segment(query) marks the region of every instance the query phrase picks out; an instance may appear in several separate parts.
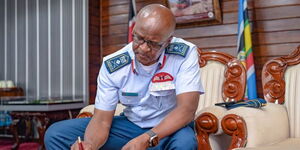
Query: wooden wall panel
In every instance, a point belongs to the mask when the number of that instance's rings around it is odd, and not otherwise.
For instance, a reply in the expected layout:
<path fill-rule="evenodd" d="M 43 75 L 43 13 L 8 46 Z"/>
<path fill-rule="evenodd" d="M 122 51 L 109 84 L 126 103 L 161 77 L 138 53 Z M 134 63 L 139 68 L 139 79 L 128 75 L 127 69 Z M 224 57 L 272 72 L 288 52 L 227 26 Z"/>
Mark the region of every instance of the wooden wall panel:
<path fill-rule="evenodd" d="M 300 44 L 300 0 L 248 0 L 249 16 L 252 29 L 253 49 L 255 58 L 256 68 L 261 69 L 263 64 L 272 58 L 288 54 L 289 53 Z M 207 51 L 212 50 L 225 52 L 236 56 L 237 30 L 237 20 L 238 0 L 220 0 L 223 20 L 221 24 L 206 26 L 197 26 L 178 29 L 175 32 L 175 36 L 183 38 L 192 42 Z M 102 22 L 101 28 L 102 40 L 102 54 L 105 56 L 114 52 L 126 45 L 127 37 L 128 8 L 129 0 L 101 0 L 101 6 L 103 7 L 101 16 Z M 164 0 L 136 0 L 137 9 L 151 3 L 159 3 L 164 4 Z M 260 97 L 262 95 L 260 79 L 261 74 L 260 70 L 256 70 L 257 81 Z"/>
<path fill-rule="evenodd" d="M 89 0 L 89 10 L 88 8 L 89 16 L 89 29 L 88 27 L 89 35 L 89 62 L 89 103 L 94 103 L 94 101 L 96 93 L 96 83 L 97 77 L 101 62 L 101 57 L 102 55 L 100 49 L 101 38 L 100 31 L 101 27 L 100 26 L 100 1 L 98 0 Z"/>

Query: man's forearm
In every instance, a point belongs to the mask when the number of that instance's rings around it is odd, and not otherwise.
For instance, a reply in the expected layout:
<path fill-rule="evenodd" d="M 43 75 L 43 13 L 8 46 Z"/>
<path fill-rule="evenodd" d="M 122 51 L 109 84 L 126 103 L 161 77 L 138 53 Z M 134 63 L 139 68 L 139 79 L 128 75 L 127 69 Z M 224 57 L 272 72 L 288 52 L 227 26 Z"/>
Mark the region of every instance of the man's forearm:
<path fill-rule="evenodd" d="M 195 115 L 195 113 L 198 107 L 199 97 L 200 96 L 199 92 L 190 92 L 188 93 L 184 93 L 177 96 L 177 104 L 176 108 L 169 113 L 164 120 L 157 125 L 157 126 L 152 129 L 158 136 L 161 139 L 172 134 L 189 123 L 194 119 Z"/>
<path fill-rule="evenodd" d="M 93 149 L 98 149 L 105 144 L 106 141 L 108 137 L 114 112 L 115 111 L 103 111 L 95 109 L 95 112 L 93 117 L 89 123 L 85 132 L 85 136 L 84 141 L 89 143 L 92 145 Z"/>
<path fill-rule="evenodd" d="M 193 110 L 186 110 L 186 108 L 182 107 L 177 107 L 167 115 L 165 119 L 158 125 L 152 129 L 156 134 L 157 132 L 158 137 L 161 139 L 167 136 L 168 136 L 186 125 L 191 122 L 194 118 L 195 111 Z"/>
<path fill-rule="evenodd" d="M 190 92 L 188 93 L 184 93 L 177 96 L 177 104 L 176 108 L 169 113 L 164 120 L 155 127 L 152 130 L 157 134 L 160 139 L 170 135 L 171 134 L 183 127 L 189 123 L 194 119 L 195 113 L 198 107 L 199 97 L 199 92 Z"/>
<path fill-rule="evenodd" d="M 90 143 L 92 145 L 93 149 L 98 149 L 106 142 L 108 135 L 109 132 L 105 132 L 107 129 L 100 124 L 95 121 L 95 119 L 91 119 L 91 120 L 85 132 L 85 136 L 84 141 Z"/>

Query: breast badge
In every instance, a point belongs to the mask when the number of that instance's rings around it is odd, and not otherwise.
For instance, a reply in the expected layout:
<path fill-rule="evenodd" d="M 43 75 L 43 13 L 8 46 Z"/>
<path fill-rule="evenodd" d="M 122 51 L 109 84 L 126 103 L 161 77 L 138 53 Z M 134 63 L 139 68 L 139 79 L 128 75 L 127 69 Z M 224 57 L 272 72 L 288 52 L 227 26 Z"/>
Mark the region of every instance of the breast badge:
<path fill-rule="evenodd" d="M 155 74 L 153 77 L 151 82 L 152 82 L 150 87 L 150 91 L 161 91 L 166 90 L 175 89 L 175 86 L 173 82 L 172 81 L 174 80 L 173 76 L 168 73 L 164 72 L 162 72 Z"/>

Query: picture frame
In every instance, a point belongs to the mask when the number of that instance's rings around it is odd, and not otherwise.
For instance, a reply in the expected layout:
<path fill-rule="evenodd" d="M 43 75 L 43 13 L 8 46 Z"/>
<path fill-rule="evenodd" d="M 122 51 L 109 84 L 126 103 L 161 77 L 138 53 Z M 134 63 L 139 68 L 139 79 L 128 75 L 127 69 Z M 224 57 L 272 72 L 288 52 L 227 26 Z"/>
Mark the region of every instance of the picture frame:
<path fill-rule="evenodd" d="M 216 24 L 221 24 L 222 22 L 222 18 L 219 0 L 165 0 L 165 3 L 168 8 L 170 8 L 176 19 L 176 23 L 178 28 L 185 27 L 198 26 L 202 26 Z"/>

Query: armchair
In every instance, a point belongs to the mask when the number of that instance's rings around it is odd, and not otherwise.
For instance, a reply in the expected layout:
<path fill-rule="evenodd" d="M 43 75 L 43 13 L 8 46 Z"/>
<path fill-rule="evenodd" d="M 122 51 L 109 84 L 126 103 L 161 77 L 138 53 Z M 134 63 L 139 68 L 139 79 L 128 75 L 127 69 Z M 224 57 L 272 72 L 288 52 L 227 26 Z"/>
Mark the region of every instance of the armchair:
<path fill-rule="evenodd" d="M 231 142 L 230 149 L 257 150 L 280 150 L 284 149 L 293 150 L 300 150 L 300 98 L 300 46 L 287 56 L 276 58 L 269 61 L 264 65 L 262 72 L 262 82 L 264 97 L 268 102 L 267 106 L 260 109 L 242 107 L 230 110 L 226 114 L 222 120 L 222 127 L 225 133 L 233 137 Z"/>
<path fill-rule="evenodd" d="M 246 79 L 246 72 L 244 68 L 240 62 L 232 56 L 224 53 L 212 51 L 213 52 L 204 52 L 200 49 L 198 49 L 199 57 L 199 62 L 201 69 L 201 78 L 203 86 L 205 90 L 205 94 L 201 95 L 198 107 L 195 118 L 195 126 L 197 134 L 198 145 L 198 149 L 205 150 L 221 150 L 224 146 L 228 147 L 229 144 L 225 143 L 229 143 L 230 137 L 222 133 L 220 122 L 219 121 L 224 114 L 227 110 L 225 108 L 214 106 L 215 103 L 229 101 L 237 101 L 243 98 L 244 94 Z M 89 105 L 81 110 L 78 117 L 91 117 L 94 109 L 93 105 Z M 125 107 L 118 103 L 117 109 L 115 114 L 119 114 L 123 109 Z"/>

